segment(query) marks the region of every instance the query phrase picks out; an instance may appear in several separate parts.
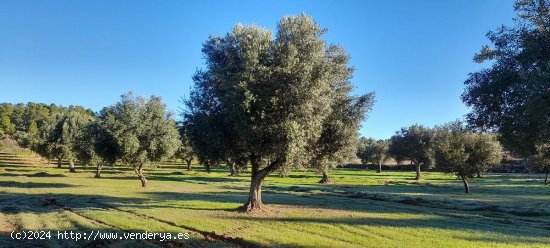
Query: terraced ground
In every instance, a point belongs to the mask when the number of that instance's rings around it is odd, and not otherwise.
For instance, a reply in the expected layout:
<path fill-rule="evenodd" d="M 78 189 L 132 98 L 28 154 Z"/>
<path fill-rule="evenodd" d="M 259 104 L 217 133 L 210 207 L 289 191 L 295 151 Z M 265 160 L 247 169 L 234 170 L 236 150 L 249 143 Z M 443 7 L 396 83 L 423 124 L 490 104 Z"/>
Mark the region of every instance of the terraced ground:
<path fill-rule="evenodd" d="M 364 170 L 338 169 L 332 172 L 333 185 L 317 185 L 318 177 L 313 171 L 297 171 L 283 178 L 276 175 L 269 177 L 264 185 L 264 202 L 270 204 L 266 212 L 248 214 L 235 211 L 246 199 L 248 176 L 245 172 L 239 177 L 228 177 L 224 168 L 216 168 L 211 174 L 198 167 L 193 172 L 186 172 L 183 165 L 171 164 L 148 170 L 149 188 L 143 188 L 131 170 L 123 167 L 105 168 L 101 179 L 93 178 L 93 168 L 78 168 L 77 173 L 69 173 L 67 167 L 59 169 L 27 153 L 14 154 L 2 152 L 0 156 L 0 247 L 210 247 L 236 246 L 301 247 L 550 247 L 550 187 L 542 185 L 542 175 L 529 174 L 491 174 L 471 182 L 473 194 L 464 195 L 461 183 L 451 176 L 429 172 L 421 182 L 413 181 L 414 172 L 385 172 L 381 174 Z M 153 232 L 190 233 L 189 240 L 152 241 L 116 240 L 57 240 L 57 231 L 72 231 L 82 232 Z M 51 240 L 13 240 L 9 234 L 14 231 L 35 230 L 53 231 Z"/>

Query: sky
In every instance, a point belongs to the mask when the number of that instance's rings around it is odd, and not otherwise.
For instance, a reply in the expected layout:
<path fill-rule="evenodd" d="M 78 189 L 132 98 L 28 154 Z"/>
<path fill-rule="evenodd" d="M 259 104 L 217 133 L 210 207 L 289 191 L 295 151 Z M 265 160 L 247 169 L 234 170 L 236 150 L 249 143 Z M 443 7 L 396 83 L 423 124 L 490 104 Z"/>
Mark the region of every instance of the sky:
<path fill-rule="evenodd" d="M 350 64 L 356 69 L 353 79 L 355 95 L 375 91 L 377 103 L 360 130 L 361 135 L 381 139 L 388 138 L 399 129 L 416 123 L 431 126 L 462 118 L 469 110 L 460 100 L 468 74 L 489 65 L 473 63 L 472 57 L 485 44 L 490 44 L 484 34 L 502 25 L 512 25 L 514 16 L 513 0 L 402 0 L 386 1 L 364 0 L 355 1 L 337 0 L 195 1 L 96 0 L 92 1 L 60 0 L 0 0 L 0 102 L 39 102 L 65 105 L 80 105 L 97 111 L 118 101 L 121 94 L 130 91 L 142 96 L 159 95 L 170 110 L 177 113 L 181 106 L 180 99 L 188 95 L 193 82 L 191 78 L 196 70 L 205 67 L 201 51 L 202 43 L 211 35 L 225 35 L 236 23 L 253 24 L 274 30 L 280 17 L 305 13 L 311 15 L 320 26 L 329 29 L 324 38 L 327 42 L 341 44 L 352 58 Z"/>

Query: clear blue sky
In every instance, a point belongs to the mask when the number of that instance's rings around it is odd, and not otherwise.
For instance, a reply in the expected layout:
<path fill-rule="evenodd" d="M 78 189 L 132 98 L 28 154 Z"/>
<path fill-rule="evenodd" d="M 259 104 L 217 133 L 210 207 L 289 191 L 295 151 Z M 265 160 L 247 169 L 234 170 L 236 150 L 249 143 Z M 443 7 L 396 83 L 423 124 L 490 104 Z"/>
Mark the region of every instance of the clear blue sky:
<path fill-rule="evenodd" d="M 463 90 L 463 83 L 469 73 L 483 67 L 472 62 L 472 57 L 487 41 L 484 34 L 502 24 L 511 24 L 514 16 L 512 0 L 472 0 L 334 1 L 291 0 L 253 1 L 153 1 L 131 0 L 58 1 L 0 0 L 0 102 L 38 102 L 81 105 L 98 110 L 117 101 L 122 93 L 129 91 L 145 96 L 153 94 L 162 96 L 169 109 L 178 111 L 180 97 L 187 95 L 192 84 L 191 75 L 203 65 L 201 45 L 209 35 L 223 35 L 237 23 L 254 24 L 273 29 L 280 17 L 304 12 L 309 14 L 323 27 L 328 28 L 327 41 L 343 45 L 352 57 L 351 63 L 356 69 L 353 81 L 356 86 L 355 93 L 376 91 L 377 103 L 361 130 L 361 135 L 379 138 L 389 138 L 399 128 L 416 123 L 432 126 L 460 118 L 468 111 L 458 98 Z"/>

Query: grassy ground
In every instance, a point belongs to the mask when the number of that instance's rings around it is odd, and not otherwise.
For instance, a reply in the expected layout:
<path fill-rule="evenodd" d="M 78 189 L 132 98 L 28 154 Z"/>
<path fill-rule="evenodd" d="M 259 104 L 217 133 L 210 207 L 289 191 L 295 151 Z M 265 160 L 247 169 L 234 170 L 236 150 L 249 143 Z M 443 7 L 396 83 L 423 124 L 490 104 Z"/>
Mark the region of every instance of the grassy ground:
<path fill-rule="evenodd" d="M 194 172 L 185 172 L 182 165 L 171 164 L 148 170 L 149 188 L 142 188 L 133 172 L 125 168 L 106 168 L 101 179 L 93 178 L 93 168 L 78 168 L 78 173 L 69 173 L 67 168 L 58 169 L 26 154 L 0 153 L 0 246 L 23 247 L 33 245 L 39 247 L 177 247 L 181 246 L 204 247 L 232 246 L 238 244 L 251 246 L 340 247 L 550 247 L 550 188 L 542 185 L 542 175 L 506 174 L 493 174 L 471 181 L 472 194 L 464 195 L 461 183 L 453 177 L 438 173 L 428 173 L 420 183 L 413 180 L 414 172 L 386 172 L 379 174 L 372 171 L 339 169 L 332 172 L 333 185 L 317 185 L 318 177 L 313 171 L 297 171 L 284 178 L 273 176 L 268 178 L 264 185 L 264 202 L 270 205 L 268 212 L 247 214 L 233 211 L 247 199 L 248 174 L 244 173 L 239 177 L 227 177 L 228 172 L 221 168 L 206 174 L 199 166 Z M 190 240 L 163 242 L 121 240 L 117 241 L 82 241 L 58 240 L 56 235 L 49 241 L 25 240 L 12 240 L 10 233 L 14 230 L 49 230 L 56 234 L 58 230 L 70 230 L 88 233 L 95 230 L 120 232 L 124 231 L 190 233 Z"/>

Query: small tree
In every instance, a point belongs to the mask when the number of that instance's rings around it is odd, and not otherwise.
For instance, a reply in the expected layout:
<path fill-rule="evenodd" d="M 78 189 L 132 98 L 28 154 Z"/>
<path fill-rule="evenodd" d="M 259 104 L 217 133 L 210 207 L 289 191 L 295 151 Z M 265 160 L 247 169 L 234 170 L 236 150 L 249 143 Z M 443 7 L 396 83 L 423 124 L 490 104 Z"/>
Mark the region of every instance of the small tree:
<path fill-rule="evenodd" d="M 496 165 L 500 162 L 502 150 L 497 140 L 491 135 L 474 133 L 462 130 L 447 130 L 447 133 L 441 133 L 437 139 L 437 145 L 435 150 L 437 166 L 443 171 L 449 173 L 453 173 L 463 181 L 465 192 L 470 194 L 468 179 L 474 177 L 481 169 Z"/>
<path fill-rule="evenodd" d="M 537 146 L 537 154 L 535 157 L 535 164 L 539 170 L 540 170 L 544 173 L 545 173 L 544 185 L 548 185 L 548 181 L 550 172 L 550 144 L 544 144 Z"/>
<path fill-rule="evenodd" d="M 187 167 L 187 171 L 192 171 L 192 169 L 191 165 L 195 156 L 191 146 L 188 143 L 186 144 L 182 142 L 182 143 L 177 150 L 175 154 L 175 157 L 181 159 L 186 163 Z"/>
<path fill-rule="evenodd" d="M 482 172 L 486 172 L 491 168 L 497 165 L 501 162 L 502 156 L 502 147 L 495 134 L 491 133 L 487 134 L 478 134 L 473 137 L 471 141 L 472 145 L 470 152 L 469 162 L 476 166 L 478 169 L 476 173 L 478 178 L 480 178 Z"/>
<path fill-rule="evenodd" d="M 389 154 L 399 162 L 409 160 L 416 168 L 416 180 L 421 180 L 421 165 L 425 165 L 428 166 L 432 164 L 434 159 L 433 156 L 434 134 L 431 130 L 420 125 L 414 125 L 407 128 L 403 128 L 390 138 Z"/>
<path fill-rule="evenodd" d="M 141 182 L 143 188 L 147 186 L 147 180 L 143 172 L 144 166 L 159 162 L 165 159 L 172 157 L 176 151 L 180 143 L 180 139 L 176 124 L 170 114 L 166 113 L 165 106 L 161 101 L 160 97 L 152 96 L 147 100 L 141 97 L 136 97 L 131 93 L 127 93 L 122 96 L 119 102 L 102 110 L 100 118 L 103 126 L 114 138 L 119 151 L 117 155 L 117 160 L 132 166 Z"/>
<path fill-rule="evenodd" d="M 49 138 L 49 142 L 52 144 L 53 148 L 51 152 L 58 160 L 58 165 L 60 165 L 63 159 L 67 159 L 70 165 L 69 170 L 71 172 L 75 172 L 75 166 L 74 161 L 76 158 L 76 139 L 81 133 L 84 126 L 91 121 L 92 116 L 87 116 L 77 112 L 72 111 L 64 115 L 56 124 Z"/>
<path fill-rule="evenodd" d="M 96 167 L 95 177 L 100 179 L 102 168 L 107 165 L 114 165 L 119 151 L 115 138 L 104 128 L 96 121 L 89 123 L 83 127 L 81 134 L 77 137 L 75 146 L 76 150 L 76 157 L 83 165 L 94 166 Z"/>
<path fill-rule="evenodd" d="M 377 141 L 371 138 L 367 139 L 362 137 L 359 142 L 357 156 L 364 164 L 370 163 L 375 164 L 378 166 L 377 172 L 380 173 L 382 172 L 382 164 L 390 158 L 389 153 L 389 140 L 379 140 Z"/>
<path fill-rule="evenodd" d="M 3 115 L 1 116 L 0 117 L 0 130 L 1 130 L 3 134 L 13 135 L 15 132 L 16 131 L 15 126 L 11 121 L 8 115 Z"/>

